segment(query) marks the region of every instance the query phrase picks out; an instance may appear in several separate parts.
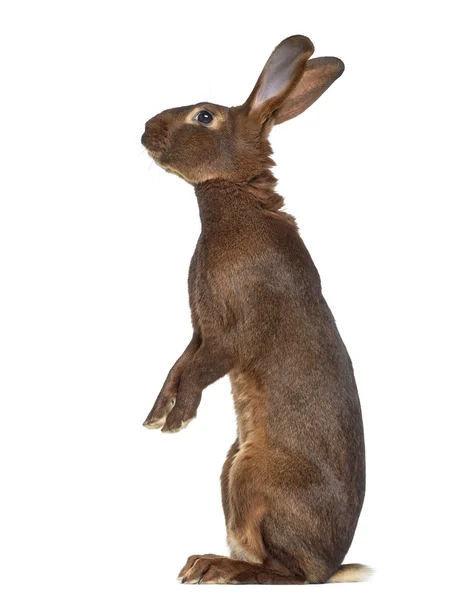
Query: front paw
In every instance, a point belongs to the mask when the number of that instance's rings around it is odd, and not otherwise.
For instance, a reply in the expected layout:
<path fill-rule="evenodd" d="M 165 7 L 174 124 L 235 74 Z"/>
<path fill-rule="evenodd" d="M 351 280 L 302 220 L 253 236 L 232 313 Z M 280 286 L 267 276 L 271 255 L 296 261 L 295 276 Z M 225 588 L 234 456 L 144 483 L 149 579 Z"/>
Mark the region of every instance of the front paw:
<path fill-rule="evenodd" d="M 196 417 L 196 413 L 191 415 L 184 410 L 178 407 L 176 408 L 174 407 L 169 414 L 166 419 L 161 431 L 165 433 L 174 433 L 178 432 L 187 427 L 190 422 Z"/>
<path fill-rule="evenodd" d="M 160 395 L 157 399 L 152 409 L 143 424 L 146 428 L 151 429 L 161 429 L 165 423 L 168 416 L 174 406 L 176 401 L 175 397 L 168 397 Z"/>
<path fill-rule="evenodd" d="M 179 391 L 175 405 L 169 413 L 162 428 L 162 432 L 173 433 L 177 432 L 183 429 L 196 417 L 197 409 L 200 403 L 201 397 L 201 393 L 194 392 L 185 394 Z"/>

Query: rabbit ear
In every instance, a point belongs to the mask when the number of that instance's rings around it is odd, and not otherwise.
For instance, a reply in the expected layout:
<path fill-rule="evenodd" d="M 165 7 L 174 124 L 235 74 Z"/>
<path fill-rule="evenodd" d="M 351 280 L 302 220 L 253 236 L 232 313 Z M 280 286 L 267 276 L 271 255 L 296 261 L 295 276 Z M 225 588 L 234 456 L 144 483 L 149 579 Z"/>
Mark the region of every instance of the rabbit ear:
<path fill-rule="evenodd" d="M 252 92 L 245 104 L 249 114 L 258 117 L 262 122 L 272 116 L 273 112 L 279 108 L 299 82 L 305 70 L 307 61 L 314 51 L 314 46 L 306 36 L 296 35 L 283 40 L 275 49 L 268 60 Z"/>
<path fill-rule="evenodd" d="M 288 96 L 274 115 L 275 124 L 279 124 L 292 118 L 300 114 L 312 105 L 344 71 L 344 64 L 340 59 L 332 57 L 320 57 L 322 58 L 313 59 L 308 62 L 305 70 L 299 82 Z"/>

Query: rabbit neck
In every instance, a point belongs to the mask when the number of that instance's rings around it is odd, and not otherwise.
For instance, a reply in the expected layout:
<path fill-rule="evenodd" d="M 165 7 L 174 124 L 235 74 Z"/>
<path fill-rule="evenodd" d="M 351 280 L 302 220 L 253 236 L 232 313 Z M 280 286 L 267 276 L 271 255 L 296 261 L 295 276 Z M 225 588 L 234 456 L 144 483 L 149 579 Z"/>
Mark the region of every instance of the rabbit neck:
<path fill-rule="evenodd" d="M 260 209 L 282 216 L 294 223 L 294 218 L 280 210 L 284 204 L 284 198 L 275 192 L 276 179 L 269 169 L 265 169 L 260 174 L 245 182 L 220 179 L 212 179 L 195 185 L 195 190 L 198 202 L 203 229 L 223 227 L 225 223 L 234 225 L 239 222 L 247 221 L 249 214 L 260 213 Z"/>

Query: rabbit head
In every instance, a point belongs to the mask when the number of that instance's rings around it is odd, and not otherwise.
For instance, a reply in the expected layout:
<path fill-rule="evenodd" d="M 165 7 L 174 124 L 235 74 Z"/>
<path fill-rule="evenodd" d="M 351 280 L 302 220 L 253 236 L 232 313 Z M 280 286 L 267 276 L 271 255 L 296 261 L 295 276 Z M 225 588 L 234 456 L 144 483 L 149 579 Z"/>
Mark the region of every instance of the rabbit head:
<path fill-rule="evenodd" d="M 273 125 L 281 123 L 294 117 L 306 110 L 343 72 L 344 64 L 338 58 L 328 57 L 309 60 L 315 48 L 307 37 L 296 35 L 283 40 L 275 49 L 269 58 L 252 92 L 244 104 L 231 108 L 207 102 L 163 111 L 148 121 L 141 141 L 157 164 L 166 170 L 177 174 L 193 185 L 212 179 L 222 179 L 243 182 L 251 180 L 273 163 L 269 157 L 272 151 L 267 138 Z"/>

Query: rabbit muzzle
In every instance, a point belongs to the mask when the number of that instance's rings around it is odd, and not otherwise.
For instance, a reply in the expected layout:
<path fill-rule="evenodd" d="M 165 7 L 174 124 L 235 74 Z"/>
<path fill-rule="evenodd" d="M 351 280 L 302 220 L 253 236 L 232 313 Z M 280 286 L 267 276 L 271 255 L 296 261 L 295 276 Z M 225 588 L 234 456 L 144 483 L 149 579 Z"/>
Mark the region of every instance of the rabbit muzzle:
<path fill-rule="evenodd" d="M 168 133 L 167 125 L 160 119 L 154 117 L 147 122 L 145 126 L 145 131 L 141 138 L 141 142 L 153 159 L 158 159 L 162 153 L 166 150 Z"/>

